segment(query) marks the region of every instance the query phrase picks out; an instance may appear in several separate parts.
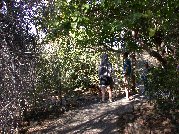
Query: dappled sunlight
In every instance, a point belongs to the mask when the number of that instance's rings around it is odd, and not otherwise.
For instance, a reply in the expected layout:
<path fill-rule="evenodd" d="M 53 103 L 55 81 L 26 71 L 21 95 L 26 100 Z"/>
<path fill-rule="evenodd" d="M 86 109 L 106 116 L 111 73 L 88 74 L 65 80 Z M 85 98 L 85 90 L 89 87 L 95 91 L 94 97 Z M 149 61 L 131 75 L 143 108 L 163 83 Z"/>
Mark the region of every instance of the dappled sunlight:
<path fill-rule="evenodd" d="M 127 112 L 129 113 L 133 111 L 132 101 L 127 101 L 124 99 L 119 99 L 111 103 L 102 103 L 94 104 L 76 109 L 71 111 L 71 110 L 63 114 L 59 119 L 61 122 L 63 119 L 63 124 L 62 122 L 58 123 L 58 121 L 49 124 L 48 128 L 46 128 L 42 126 L 42 129 L 37 131 L 37 130 L 36 126 L 34 129 L 29 129 L 29 132 L 33 132 L 35 131 L 40 132 L 44 132 L 49 133 L 47 132 L 62 133 L 73 133 L 94 132 L 117 132 L 119 127 L 115 124 L 118 120 L 119 116 Z"/>
<path fill-rule="evenodd" d="M 144 0 L 127 1 L 123 0 L 49 0 L 0 0 L 0 133 L 6 134 L 17 133 L 72 133 L 76 134 L 81 133 L 102 133 L 106 134 L 111 133 L 147 133 L 174 133 L 179 131 L 179 115 L 178 111 L 179 107 L 179 40 L 178 35 L 179 31 L 178 0 L 161 1 L 157 0 L 150 1 Z M 105 53 L 104 62 L 100 63 L 102 54 Z M 104 93 L 105 89 L 109 84 L 108 93 Z M 130 54 L 126 60 L 124 54 Z"/>

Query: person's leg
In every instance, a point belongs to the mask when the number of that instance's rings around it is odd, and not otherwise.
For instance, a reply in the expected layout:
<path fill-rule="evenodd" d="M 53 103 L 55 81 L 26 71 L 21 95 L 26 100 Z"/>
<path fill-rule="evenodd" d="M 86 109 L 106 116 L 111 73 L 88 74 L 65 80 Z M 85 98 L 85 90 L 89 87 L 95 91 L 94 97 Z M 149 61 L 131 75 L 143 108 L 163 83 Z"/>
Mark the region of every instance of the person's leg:
<path fill-rule="evenodd" d="M 127 76 L 127 83 L 128 87 L 127 85 L 128 91 L 128 98 L 129 100 L 133 99 L 133 94 L 132 90 L 133 92 L 132 87 L 132 78 L 129 76 Z"/>
<path fill-rule="evenodd" d="M 109 101 L 112 102 L 112 90 L 110 86 L 109 87 L 108 85 L 107 90 L 109 97 Z"/>
<path fill-rule="evenodd" d="M 128 77 L 124 76 L 124 85 L 126 97 L 126 99 L 129 99 L 129 91 L 128 87 L 129 87 L 127 78 Z"/>
<path fill-rule="evenodd" d="M 125 87 L 125 89 L 126 99 L 129 99 L 129 92 L 127 87 Z"/>
<path fill-rule="evenodd" d="M 100 89 L 101 88 L 102 101 L 104 102 L 105 100 L 105 92 L 106 86 L 102 85 L 101 85 Z"/>
<path fill-rule="evenodd" d="M 101 97 L 101 98 L 104 103 L 105 98 L 105 94 L 106 86 L 105 87 L 106 83 L 106 79 L 102 78 L 100 78 L 100 83 Z"/>
<path fill-rule="evenodd" d="M 148 82 L 146 78 L 144 81 L 144 89 L 143 96 L 144 94 L 145 96 L 148 91 Z"/>
<path fill-rule="evenodd" d="M 99 98 L 103 97 L 102 96 L 102 92 L 100 87 L 99 85 L 98 94 Z"/>

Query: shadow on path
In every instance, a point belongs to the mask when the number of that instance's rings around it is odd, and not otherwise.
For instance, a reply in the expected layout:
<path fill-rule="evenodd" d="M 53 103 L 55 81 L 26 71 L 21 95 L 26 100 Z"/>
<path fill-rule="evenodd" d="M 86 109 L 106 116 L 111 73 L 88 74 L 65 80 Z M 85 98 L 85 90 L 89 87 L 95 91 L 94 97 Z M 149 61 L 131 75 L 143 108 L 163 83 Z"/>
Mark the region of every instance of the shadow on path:
<path fill-rule="evenodd" d="M 63 134 L 74 134 L 91 133 L 106 134 L 110 133 L 111 134 L 115 134 L 119 133 L 119 116 L 123 115 L 125 113 L 132 113 L 134 109 L 133 105 L 139 103 L 140 103 L 141 99 L 139 95 L 137 97 L 137 95 L 133 97 L 133 100 L 129 101 L 124 100 L 126 99 L 119 99 L 114 102 L 110 103 L 93 104 L 85 107 L 83 107 L 77 110 L 67 112 L 54 122 L 40 130 L 36 131 L 33 131 L 33 133 L 44 133 Z"/>

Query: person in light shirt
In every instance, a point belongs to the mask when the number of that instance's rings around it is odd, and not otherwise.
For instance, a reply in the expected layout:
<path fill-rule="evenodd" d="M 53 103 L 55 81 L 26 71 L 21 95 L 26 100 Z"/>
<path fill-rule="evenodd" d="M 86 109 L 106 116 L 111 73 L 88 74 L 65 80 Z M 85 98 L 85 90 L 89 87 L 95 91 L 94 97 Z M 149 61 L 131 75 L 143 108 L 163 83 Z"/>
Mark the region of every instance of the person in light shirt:
<path fill-rule="evenodd" d="M 109 102 L 112 102 L 112 85 L 113 83 L 112 76 L 111 76 L 113 71 L 112 66 L 113 65 L 109 62 L 108 55 L 109 54 L 103 54 L 101 57 L 101 65 L 100 63 L 98 71 L 99 75 L 99 79 L 100 83 L 99 82 L 102 98 L 102 102 L 106 101 L 105 100 L 105 93 L 107 90 L 109 97 Z"/>

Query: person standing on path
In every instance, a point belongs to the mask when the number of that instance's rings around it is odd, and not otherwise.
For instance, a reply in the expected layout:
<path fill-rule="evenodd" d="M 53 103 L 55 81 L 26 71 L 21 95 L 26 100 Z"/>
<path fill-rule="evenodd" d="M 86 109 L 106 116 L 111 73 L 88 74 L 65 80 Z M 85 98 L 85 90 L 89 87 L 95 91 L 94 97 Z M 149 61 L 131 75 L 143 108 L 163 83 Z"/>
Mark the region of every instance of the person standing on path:
<path fill-rule="evenodd" d="M 109 102 L 112 102 L 112 86 L 113 82 L 112 78 L 111 74 L 112 76 L 112 65 L 109 61 L 108 56 L 107 54 L 102 54 L 101 58 L 101 62 L 99 66 L 98 71 L 100 83 L 99 82 L 102 98 L 102 102 L 106 101 L 105 100 L 105 94 L 106 90 L 107 90 L 109 97 Z"/>
<path fill-rule="evenodd" d="M 142 94 L 145 94 L 145 91 L 149 90 L 148 89 L 148 81 L 147 77 L 149 70 L 149 66 L 148 62 L 145 62 L 144 65 L 144 67 L 141 78 L 143 82 L 144 86 L 144 91 L 142 91 Z"/>
<path fill-rule="evenodd" d="M 123 55 L 123 76 L 124 88 L 126 96 L 126 99 L 129 99 L 129 92 L 130 88 L 131 74 L 132 70 L 131 65 L 131 61 L 128 56 L 128 52 L 125 52 Z"/>

